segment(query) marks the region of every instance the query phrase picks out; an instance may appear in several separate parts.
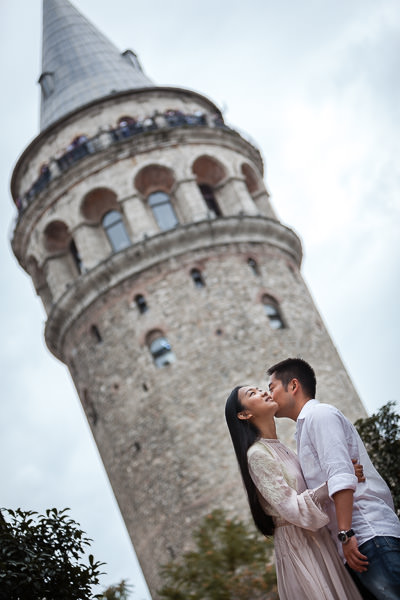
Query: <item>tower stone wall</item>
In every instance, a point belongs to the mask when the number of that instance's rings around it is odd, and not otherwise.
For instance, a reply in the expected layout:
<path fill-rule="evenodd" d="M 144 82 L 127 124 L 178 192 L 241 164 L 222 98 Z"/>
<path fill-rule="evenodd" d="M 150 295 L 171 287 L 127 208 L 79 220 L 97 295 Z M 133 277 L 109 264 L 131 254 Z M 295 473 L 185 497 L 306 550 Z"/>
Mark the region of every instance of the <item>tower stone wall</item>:
<path fill-rule="evenodd" d="M 51 352 L 68 365 L 150 590 L 156 598 L 159 565 L 189 548 L 193 527 L 213 508 L 223 507 L 242 517 L 249 512 L 224 419 L 225 400 L 233 386 L 242 383 L 265 384 L 265 367 L 287 356 L 301 355 L 314 366 L 318 378 L 318 397 L 337 406 L 352 420 L 366 414 L 300 273 L 302 253 L 299 237 L 276 219 L 263 178 L 263 163 L 259 149 L 225 124 L 217 107 L 204 96 L 183 89 L 150 87 L 116 93 L 89 103 L 53 123 L 30 144 L 17 163 L 12 179 L 12 194 L 20 211 L 11 244 L 22 267 L 30 274 L 48 315 L 44 337 Z M 166 195 L 177 219 L 173 227 L 161 227 L 149 200 L 156 191 Z M 104 219 L 108 215 L 117 216 L 123 246 L 115 249 Z M 158 363 L 151 342 L 161 339 L 169 344 Z M 280 438 L 292 445 L 292 425 L 279 423 Z"/>

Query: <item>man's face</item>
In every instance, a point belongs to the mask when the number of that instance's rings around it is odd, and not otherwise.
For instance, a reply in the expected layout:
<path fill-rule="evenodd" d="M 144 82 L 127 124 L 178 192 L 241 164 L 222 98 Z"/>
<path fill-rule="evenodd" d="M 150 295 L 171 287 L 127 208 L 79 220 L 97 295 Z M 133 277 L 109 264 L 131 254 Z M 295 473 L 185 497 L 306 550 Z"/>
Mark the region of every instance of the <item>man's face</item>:
<path fill-rule="evenodd" d="M 290 382 L 287 390 L 286 390 L 281 380 L 276 378 L 275 374 L 272 374 L 269 379 L 268 383 L 268 387 L 270 394 L 272 398 L 278 405 L 278 409 L 275 414 L 276 417 L 291 417 L 291 413 L 293 409 L 294 405 L 294 399 L 288 390 L 290 389 Z"/>

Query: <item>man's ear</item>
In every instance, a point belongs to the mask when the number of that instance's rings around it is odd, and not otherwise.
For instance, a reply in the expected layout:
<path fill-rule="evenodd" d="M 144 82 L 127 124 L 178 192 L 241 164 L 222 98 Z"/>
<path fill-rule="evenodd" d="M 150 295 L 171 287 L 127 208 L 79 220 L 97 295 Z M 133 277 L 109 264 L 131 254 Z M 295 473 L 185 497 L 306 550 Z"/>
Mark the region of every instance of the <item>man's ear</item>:
<path fill-rule="evenodd" d="M 246 410 L 240 411 L 242 412 L 237 413 L 237 417 L 242 420 L 247 420 L 251 418 L 253 416 Z"/>
<path fill-rule="evenodd" d="M 296 378 L 294 378 L 290 381 L 289 386 L 289 391 L 293 394 L 298 393 L 298 392 L 300 389 L 301 385 L 298 379 Z"/>

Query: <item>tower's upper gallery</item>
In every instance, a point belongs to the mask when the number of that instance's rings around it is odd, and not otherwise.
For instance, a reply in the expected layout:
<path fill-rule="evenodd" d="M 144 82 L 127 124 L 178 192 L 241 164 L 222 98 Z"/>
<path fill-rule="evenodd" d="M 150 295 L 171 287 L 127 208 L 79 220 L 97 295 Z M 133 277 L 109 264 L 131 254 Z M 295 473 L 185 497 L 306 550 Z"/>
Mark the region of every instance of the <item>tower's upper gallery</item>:
<path fill-rule="evenodd" d="M 88 21 L 79 12 L 68 0 L 43 0 L 43 26 L 42 71 L 39 81 L 42 90 L 40 127 L 42 131 L 60 118 L 88 103 L 117 92 L 138 88 L 153 87 L 153 83 L 143 72 L 135 54 L 129 50 L 121 54 L 117 48 Z"/>

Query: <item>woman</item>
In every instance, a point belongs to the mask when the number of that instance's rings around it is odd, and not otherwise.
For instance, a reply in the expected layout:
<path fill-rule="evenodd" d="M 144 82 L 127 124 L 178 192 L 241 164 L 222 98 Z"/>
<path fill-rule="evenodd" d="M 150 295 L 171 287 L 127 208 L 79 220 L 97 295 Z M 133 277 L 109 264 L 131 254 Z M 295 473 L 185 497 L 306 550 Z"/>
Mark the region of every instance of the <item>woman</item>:
<path fill-rule="evenodd" d="M 327 483 L 313 490 L 307 490 L 296 454 L 277 440 L 274 416 L 278 406 L 266 392 L 252 386 L 239 386 L 232 391 L 226 403 L 225 413 L 228 426 L 246 490 L 251 511 L 257 528 L 266 536 L 274 535 L 275 557 L 279 596 L 281 600 L 360 600 L 361 596 L 346 570 L 326 527 L 329 519 L 322 507 L 328 499 Z"/>

